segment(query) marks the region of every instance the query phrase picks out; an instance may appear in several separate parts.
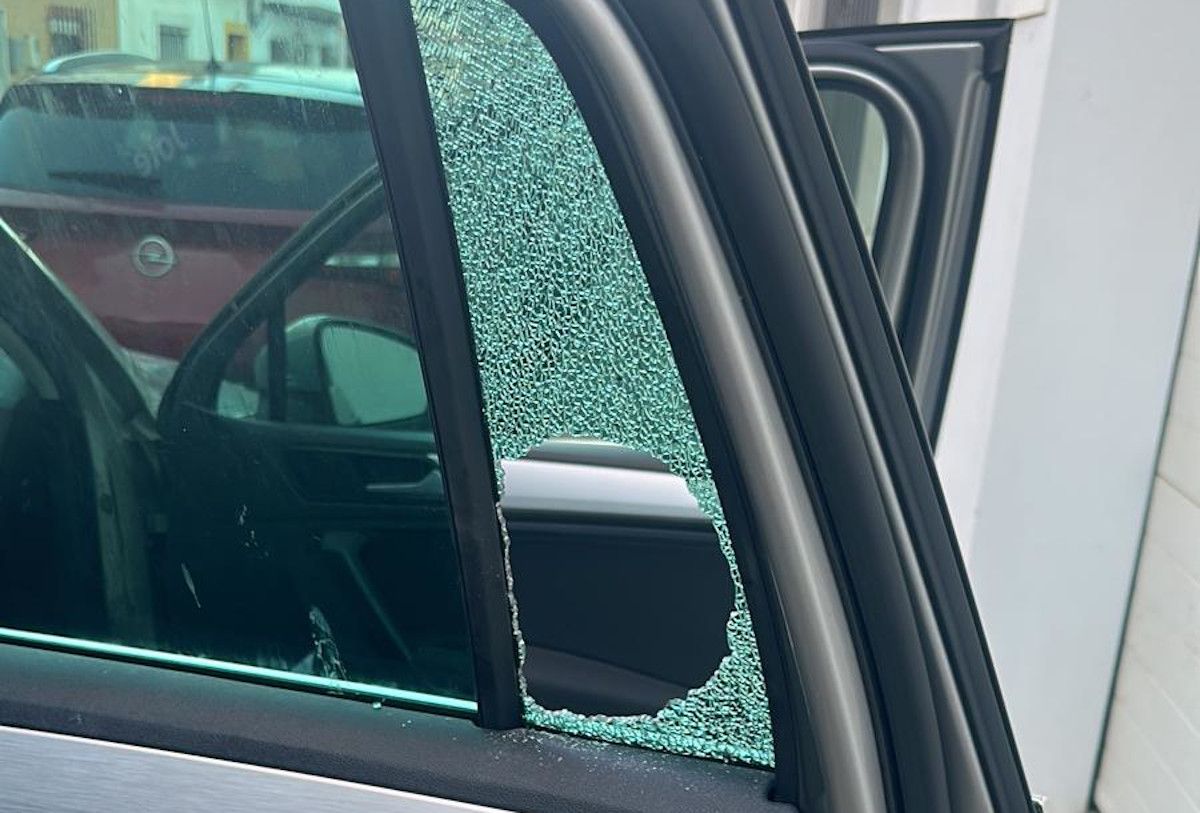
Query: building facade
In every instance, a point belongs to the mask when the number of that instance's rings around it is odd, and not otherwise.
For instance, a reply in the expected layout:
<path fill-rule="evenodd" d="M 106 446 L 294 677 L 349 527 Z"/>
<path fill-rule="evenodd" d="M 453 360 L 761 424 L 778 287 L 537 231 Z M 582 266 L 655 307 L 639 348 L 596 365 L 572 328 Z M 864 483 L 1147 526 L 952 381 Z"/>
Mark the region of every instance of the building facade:
<path fill-rule="evenodd" d="M 347 67 L 351 62 L 338 0 L 299 0 L 295 2 L 274 2 L 270 0 L 0 0 L 0 44 L 0 81 L 4 85 L 36 71 L 55 58 L 90 51 L 118 51 L 167 62 L 188 60 L 269 63 L 321 67 Z"/>
<path fill-rule="evenodd" d="M 118 41 L 119 0 L 3 0 L 0 4 L 0 45 L 0 76 L 6 85 L 10 76 L 21 76 L 38 69 L 47 61 L 76 52 L 116 49 Z"/>

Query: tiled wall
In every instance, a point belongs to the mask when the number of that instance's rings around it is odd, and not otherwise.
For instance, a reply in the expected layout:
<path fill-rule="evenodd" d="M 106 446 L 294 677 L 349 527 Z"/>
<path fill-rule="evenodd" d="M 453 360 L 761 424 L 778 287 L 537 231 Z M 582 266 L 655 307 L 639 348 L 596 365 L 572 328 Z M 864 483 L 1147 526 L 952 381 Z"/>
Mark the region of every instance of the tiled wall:
<path fill-rule="evenodd" d="M 1143 545 L 1095 796 L 1096 808 L 1103 813 L 1135 813 L 1139 811 L 1183 813 L 1200 810 L 1200 303 L 1200 296 L 1193 290 L 1148 516 Z"/>

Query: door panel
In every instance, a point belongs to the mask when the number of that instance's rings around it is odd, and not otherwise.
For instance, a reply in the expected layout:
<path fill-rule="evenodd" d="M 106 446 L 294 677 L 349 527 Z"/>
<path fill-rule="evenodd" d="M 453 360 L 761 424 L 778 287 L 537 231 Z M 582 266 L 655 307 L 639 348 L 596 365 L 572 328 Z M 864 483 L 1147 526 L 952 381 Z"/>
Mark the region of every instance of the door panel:
<path fill-rule="evenodd" d="M 418 360 L 412 347 L 408 299 L 398 275 L 398 253 L 385 220 L 377 180 L 373 171 L 351 186 L 263 268 L 236 302 L 211 323 L 177 371 L 159 413 L 167 491 L 165 552 L 161 564 L 176 648 L 231 660 L 462 699 L 473 697 L 473 672 L 447 503 Z M 378 354 L 407 348 L 408 365 Z M 352 405 L 361 402 L 369 423 L 358 423 Z M 266 640 L 270 651 L 255 651 Z"/>
<path fill-rule="evenodd" d="M 466 633 L 457 588 L 457 563 L 431 435 L 290 425 L 226 418 L 189 407 L 176 417 L 187 430 L 171 441 L 165 461 L 175 497 L 169 505 L 170 557 L 164 567 L 189 574 L 174 595 L 174 631 L 188 647 L 222 659 L 242 660 L 255 641 L 274 640 L 279 648 L 261 655 L 277 668 L 296 669 L 330 677 L 469 698 L 472 667 L 461 642 Z M 313 643 L 322 634 L 334 639 L 336 650 Z"/>
<path fill-rule="evenodd" d="M 514 587 L 521 613 L 522 633 L 528 647 L 525 673 L 532 695 L 549 708 L 567 708 L 586 714 L 654 713 L 671 701 L 704 684 L 730 650 L 724 630 L 734 602 L 726 565 L 710 523 L 633 522 L 568 514 L 556 520 L 516 512 L 506 513 L 514 573 L 521 577 Z"/>
<path fill-rule="evenodd" d="M 826 115 L 860 213 L 864 208 L 862 183 L 864 164 L 873 154 L 869 124 L 836 96 L 848 93 L 878 113 L 884 122 L 887 162 L 882 171 L 868 167 L 867 177 L 879 176 L 883 187 L 876 220 L 865 229 L 904 354 L 923 421 L 932 438 L 936 439 L 972 265 L 1006 63 L 1011 24 L 1005 20 L 802 32 L 801 39 L 817 87 L 826 103 Z"/>
<path fill-rule="evenodd" d="M 479 727 L 470 720 L 405 709 L 386 699 L 375 709 L 373 704 L 154 666 L 0 643 L 0 722 L 11 728 L 51 732 L 224 761 L 194 764 L 196 780 L 219 791 L 229 774 L 228 763 L 264 767 L 505 810 L 586 813 L 611 813 L 616 810 L 674 813 L 785 813 L 792 808 L 769 801 L 771 773 L 762 771 L 535 731 L 495 731 Z M 73 787 L 66 772 L 30 788 L 31 773 L 3 783 L 7 793 L 19 788 L 59 810 L 64 806 L 54 791 Z M 84 779 L 99 799 L 104 786 L 103 762 L 90 764 Z M 183 787 L 179 796 L 163 794 L 166 806 L 147 810 L 174 810 L 188 801 Z M 225 803 L 207 809 L 256 809 L 232 796 L 223 796 Z M 357 801 L 376 797 L 344 786 L 345 795 Z M 0 775 L 13 762 L 0 763 Z M 299 809 L 318 809 L 302 802 Z"/>

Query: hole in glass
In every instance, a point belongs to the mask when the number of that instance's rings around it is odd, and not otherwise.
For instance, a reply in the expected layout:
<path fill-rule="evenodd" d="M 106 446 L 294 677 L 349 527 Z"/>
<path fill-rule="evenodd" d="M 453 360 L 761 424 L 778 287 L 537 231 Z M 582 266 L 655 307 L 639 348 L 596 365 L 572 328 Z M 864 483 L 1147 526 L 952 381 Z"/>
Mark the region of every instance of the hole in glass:
<path fill-rule="evenodd" d="M 651 714 L 707 682 L 729 651 L 726 628 L 734 603 L 729 571 L 715 529 L 682 478 L 672 474 L 661 460 L 625 446 L 594 441 L 552 441 L 535 447 L 524 459 L 504 462 L 505 494 L 502 505 L 510 542 L 510 560 L 525 652 L 524 671 L 529 696 L 546 709 L 568 709 L 581 714 L 626 715 Z"/>

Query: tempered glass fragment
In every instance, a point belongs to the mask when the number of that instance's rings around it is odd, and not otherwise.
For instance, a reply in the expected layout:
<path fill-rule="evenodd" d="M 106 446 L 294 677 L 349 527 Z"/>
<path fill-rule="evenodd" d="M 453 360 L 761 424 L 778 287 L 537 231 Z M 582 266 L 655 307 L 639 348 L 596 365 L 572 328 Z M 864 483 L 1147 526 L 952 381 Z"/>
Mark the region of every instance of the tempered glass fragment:
<path fill-rule="evenodd" d="M 773 764 L 771 732 L 762 673 L 744 593 L 715 485 L 671 351 L 629 234 L 586 126 L 549 54 L 521 18 L 500 0 L 414 0 L 414 10 L 446 173 L 475 340 L 498 484 L 503 488 L 502 460 L 517 460 L 548 438 L 597 437 L 657 457 L 681 478 L 713 524 L 733 581 L 734 601 L 727 628 L 730 653 L 707 682 L 652 715 L 614 717 L 545 709 L 525 692 L 525 719 L 533 725 L 610 741 L 766 766 Z M 512 621 L 521 652 L 519 617 L 514 600 Z"/>

